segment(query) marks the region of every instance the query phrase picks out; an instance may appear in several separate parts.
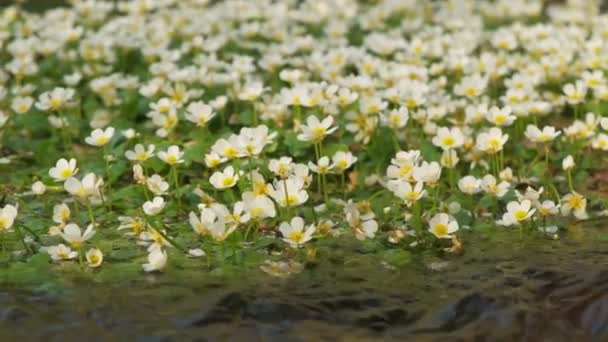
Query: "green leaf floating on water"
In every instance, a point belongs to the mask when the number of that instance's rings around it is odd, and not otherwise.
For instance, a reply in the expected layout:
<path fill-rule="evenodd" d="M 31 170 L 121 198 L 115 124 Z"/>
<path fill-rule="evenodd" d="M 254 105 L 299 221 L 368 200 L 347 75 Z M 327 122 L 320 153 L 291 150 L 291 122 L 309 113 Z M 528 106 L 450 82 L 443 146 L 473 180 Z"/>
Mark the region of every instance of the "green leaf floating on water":
<path fill-rule="evenodd" d="M 390 249 L 382 252 L 382 259 L 391 265 L 397 267 L 403 267 L 410 263 L 412 258 L 411 253 L 405 250 L 401 249 Z"/>

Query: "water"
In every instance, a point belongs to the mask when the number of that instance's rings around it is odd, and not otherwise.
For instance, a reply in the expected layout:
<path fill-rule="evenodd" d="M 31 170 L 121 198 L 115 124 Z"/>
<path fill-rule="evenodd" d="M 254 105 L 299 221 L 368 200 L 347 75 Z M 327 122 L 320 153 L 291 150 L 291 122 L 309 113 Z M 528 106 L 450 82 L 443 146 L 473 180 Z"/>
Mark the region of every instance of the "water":
<path fill-rule="evenodd" d="M 528 236 L 521 241 L 513 231 L 465 236 L 465 254 L 460 257 L 417 257 L 406 266 L 394 269 L 383 264 L 373 256 L 349 243 L 340 247 L 353 249 L 334 255 L 319 255 L 319 263 L 308 265 L 303 272 L 285 279 L 273 278 L 259 271 L 251 272 L 230 281 L 201 270 L 189 281 L 173 280 L 170 273 L 151 276 L 142 274 L 140 280 L 126 284 L 108 285 L 87 283 L 67 288 L 58 295 L 44 291 L 6 290 L 0 292 L 0 341 L 31 339 L 58 341 L 75 339 L 95 341 L 103 340 L 156 341 L 188 340 L 211 341 L 219 340 L 310 341 L 402 341 L 409 338 L 418 341 L 497 341 L 608 341 L 608 243 L 604 229 L 574 227 L 558 241 Z"/>

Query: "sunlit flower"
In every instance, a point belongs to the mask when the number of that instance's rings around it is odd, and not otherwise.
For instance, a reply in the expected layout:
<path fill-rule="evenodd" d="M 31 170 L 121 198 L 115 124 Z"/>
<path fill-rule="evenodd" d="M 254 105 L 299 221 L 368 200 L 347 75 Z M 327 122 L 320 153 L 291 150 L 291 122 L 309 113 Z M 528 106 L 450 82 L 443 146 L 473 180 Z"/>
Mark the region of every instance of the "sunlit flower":
<path fill-rule="evenodd" d="M 215 114 L 212 107 L 201 102 L 194 102 L 189 104 L 186 110 L 185 119 L 195 124 L 196 126 L 203 127 L 207 126 L 209 121 L 214 118 Z"/>
<path fill-rule="evenodd" d="M 567 216 L 571 214 L 578 219 L 585 219 L 589 216 L 586 211 L 587 203 L 587 199 L 581 195 L 575 192 L 573 192 L 566 195 L 561 199 L 561 203 L 560 207 L 562 215 Z"/>
<path fill-rule="evenodd" d="M 59 244 L 59 245 L 47 247 L 46 251 L 49 255 L 53 261 L 59 261 L 70 260 L 74 259 L 78 256 L 78 252 L 70 250 L 71 248 L 63 244 Z"/>
<path fill-rule="evenodd" d="M 77 224 L 71 223 L 65 226 L 63 230 L 60 234 L 63 239 L 73 247 L 77 249 L 81 247 L 89 240 L 94 236 L 96 232 L 94 228 L 93 224 L 88 225 L 85 231 L 83 233 L 80 227 Z"/>
<path fill-rule="evenodd" d="M 553 127 L 551 126 L 545 126 L 541 131 L 537 126 L 533 125 L 528 125 L 526 128 L 525 135 L 531 142 L 536 143 L 543 143 L 552 141 L 562 133 L 558 131 Z"/>
<path fill-rule="evenodd" d="M 145 214 L 151 216 L 157 215 L 159 213 L 163 210 L 166 204 L 164 200 L 164 198 L 157 196 L 151 201 L 147 201 L 143 204 L 142 208 Z"/>
<path fill-rule="evenodd" d="M 312 239 L 312 236 L 316 230 L 315 225 L 310 225 L 306 228 L 304 221 L 301 217 L 296 216 L 292 219 L 290 223 L 286 222 L 282 222 L 279 228 L 284 240 L 293 247 L 299 247 Z"/>
<path fill-rule="evenodd" d="M 298 178 L 289 178 L 282 181 L 277 181 L 273 186 L 273 190 L 270 192 L 270 196 L 282 207 L 293 207 L 298 206 L 304 203 L 308 200 L 308 194 L 304 188 L 304 184 L 302 180 Z"/>
<path fill-rule="evenodd" d="M 306 124 L 301 126 L 302 133 L 297 136 L 298 140 L 309 141 L 317 143 L 321 141 L 328 135 L 332 133 L 337 130 L 337 127 L 331 127 L 334 121 L 333 117 L 329 116 L 320 121 L 318 119 L 316 116 L 311 115 L 306 119 Z"/>
<path fill-rule="evenodd" d="M 70 177 L 74 176 L 78 172 L 77 163 L 76 159 L 71 159 L 68 161 L 62 158 L 57 161 L 55 166 L 49 170 L 49 175 L 55 179 L 55 181 L 64 181 Z"/>
<path fill-rule="evenodd" d="M 454 233 L 459 230 L 458 222 L 445 213 L 437 213 L 429 222 L 429 232 L 439 239 L 451 239 Z"/>
<path fill-rule="evenodd" d="M 507 212 L 503 216 L 501 221 L 499 221 L 499 224 L 507 226 L 516 225 L 520 224 L 528 219 L 535 213 L 536 209 L 531 208 L 531 202 L 528 200 L 524 200 L 520 202 L 512 201 L 507 204 Z"/>
<path fill-rule="evenodd" d="M 213 173 L 209 180 L 212 185 L 217 189 L 225 189 L 230 188 L 236 185 L 239 179 L 239 175 L 235 173 L 233 166 L 228 166 L 222 171 L 217 171 Z"/>
<path fill-rule="evenodd" d="M 134 146 L 134 150 L 128 150 L 125 152 L 125 156 L 128 160 L 139 162 L 143 162 L 154 156 L 155 145 L 149 144 L 146 149 L 142 144 L 138 144 Z"/>
<path fill-rule="evenodd" d="M 481 180 L 469 175 L 462 178 L 458 181 L 458 186 L 461 191 L 466 194 L 472 195 L 477 193 L 481 191 L 481 186 L 482 182 Z"/>
<path fill-rule="evenodd" d="M 103 146 L 110 142 L 111 138 L 112 138 L 115 131 L 113 127 L 109 127 L 104 130 L 102 129 L 96 129 L 90 133 L 92 134 L 85 138 L 85 142 L 90 145 L 95 146 Z"/>
<path fill-rule="evenodd" d="M 87 262 L 89 267 L 94 268 L 100 267 L 103 262 L 103 254 L 100 249 L 95 248 L 91 248 L 85 254 Z"/>
<path fill-rule="evenodd" d="M 179 164 L 184 162 L 183 158 L 184 152 L 180 150 L 179 146 L 175 145 L 171 145 L 167 150 L 168 151 L 161 151 L 157 153 L 158 158 L 160 159 L 169 165 L 173 166 L 174 165 Z"/>
<path fill-rule="evenodd" d="M 1 209 L 0 210 L 0 232 L 4 231 L 8 231 L 13 225 L 18 213 L 17 207 L 12 205 L 7 204 Z"/>
<path fill-rule="evenodd" d="M 574 158 L 570 155 L 569 155 L 563 159 L 562 163 L 562 167 L 564 171 L 571 170 L 576 165 L 574 161 Z"/>
<path fill-rule="evenodd" d="M 154 248 L 148 255 L 148 263 L 142 265 L 144 272 L 150 272 L 161 271 L 165 268 L 167 261 L 167 255 L 166 251 L 161 248 Z"/>
<path fill-rule="evenodd" d="M 65 182 L 64 187 L 67 192 L 83 200 L 87 200 L 94 204 L 100 204 L 102 200 L 101 199 L 101 194 L 100 189 L 103 184 L 103 179 L 97 176 L 93 173 L 89 173 L 82 178 L 82 180 L 79 180 L 73 177 L 69 177 Z"/>
<path fill-rule="evenodd" d="M 432 140 L 433 144 L 445 150 L 452 149 L 460 147 L 464 144 L 464 136 L 461 130 L 457 127 L 450 128 L 442 127 L 438 129 L 437 134 Z"/>
<path fill-rule="evenodd" d="M 355 163 L 357 162 L 358 158 L 354 156 L 351 152 L 337 151 L 332 158 L 333 163 L 331 167 L 337 169 L 340 174 L 349 168 Z"/>

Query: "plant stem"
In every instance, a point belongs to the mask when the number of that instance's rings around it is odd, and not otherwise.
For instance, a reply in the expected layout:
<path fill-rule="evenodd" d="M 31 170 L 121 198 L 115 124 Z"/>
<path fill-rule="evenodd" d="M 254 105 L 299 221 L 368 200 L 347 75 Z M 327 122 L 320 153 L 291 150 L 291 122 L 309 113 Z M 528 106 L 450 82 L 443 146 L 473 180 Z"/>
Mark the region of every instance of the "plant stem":
<path fill-rule="evenodd" d="M 107 206 L 109 211 L 111 211 L 111 209 L 112 203 L 111 205 L 112 188 L 110 174 L 110 169 L 108 149 L 108 144 L 104 145 L 104 153 L 105 169 L 107 181 L 108 188 L 107 199 Z"/>
<path fill-rule="evenodd" d="M 174 182 L 175 189 L 174 193 L 174 197 L 177 203 L 177 210 L 178 214 L 181 213 L 182 209 L 181 198 L 178 193 L 179 187 L 179 178 L 177 168 L 174 164 L 172 167 Z"/>
<path fill-rule="evenodd" d="M 95 218 L 93 212 L 92 206 L 90 202 L 87 202 L 88 212 L 89 218 L 94 227 L 96 226 L 96 223 Z"/>
<path fill-rule="evenodd" d="M 26 253 L 30 253 L 34 254 L 34 251 L 31 251 L 29 247 L 25 241 L 21 229 L 19 225 L 16 225 L 15 228 L 17 235 L 22 244 L 25 249 Z"/>

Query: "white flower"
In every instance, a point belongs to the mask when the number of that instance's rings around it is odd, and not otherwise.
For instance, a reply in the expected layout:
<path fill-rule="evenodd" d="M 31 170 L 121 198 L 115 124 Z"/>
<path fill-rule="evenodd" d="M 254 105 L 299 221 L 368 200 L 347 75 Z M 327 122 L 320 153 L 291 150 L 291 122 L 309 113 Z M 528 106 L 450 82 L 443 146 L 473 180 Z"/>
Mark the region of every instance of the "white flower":
<path fill-rule="evenodd" d="M 364 240 L 367 238 L 374 238 L 376 233 L 378 229 L 378 223 L 374 220 L 372 215 L 364 215 L 362 216 L 355 203 L 350 203 L 345 206 L 344 210 L 346 221 L 354 232 L 356 238 L 360 240 Z"/>
<path fill-rule="evenodd" d="M 591 142 L 591 144 L 592 148 L 601 150 L 606 151 L 608 150 L 608 135 L 607 135 L 603 133 L 599 133 Z"/>
<path fill-rule="evenodd" d="M 562 167 L 564 171 L 567 171 L 571 169 L 576 165 L 572 156 L 570 155 L 569 155 L 563 159 L 562 163 Z"/>
<path fill-rule="evenodd" d="M 474 74 L 476 75 L 468 76 L 463 78 L 460 83 L 454 86 L 454 94 L 461 96 L 465 96 L 471 99 L 477 97 L 483 93 L 487 85 L 488 79 L 478 74 Z"/>
<path fill-rule="evenodd" d="M 277 176 L 284 179 L 288 177 L 295 167 L 295 163 L 293 163 L 291 157 L 282 157 L 278 159 L 270 159 L 268 166 L 269 171 L 270 171 Z"/>
<path fill-rule="evenodd" d="M 69 162 L 63 158 L 57 161 L 55 166 L 49 170 L 49 175 L 57 181 L 64 181 L 69 178 L 73 176 L 78 172 L 77 163 L 76 159 L 70 159 Z"/>
<path fill-rule="evenodd" d="M 433 184 L 437 183 L 439 181 L 441 174 L 441 167 L 438 162 L 433 162 L 429 163 L 424 161 L 418 166 L 414 167 L 412 174 L 414 179 L 418 182 Z"/>
<path fill-rule="evenodd" d="M 317 143 L 321 141 L 328 135 L 334 132 L 338 127 L 331 127 L 334 121 L 333 117 L 328 116 L 321 121 L 314 115 L 307 116 L 306 124 L 301 126 L 302 133 L 297 136 L 298 140 L 305 141 L 309 141 Z"/>
<path fill-rule="evenodd" d="M 211 230 L 214 225 L 219 224 L 219 218 L 215 211 L 208 208 L 203 208 L 198 216 L 193 212 L 189 212 L 189 222 L 194 231 L 198 234 L 202 236 L 209 235 Z"/>
<path fill-rule="evenodd" d="M 525 135 L 531 142 L 536 143 L 543 143 L 552 141 L 562 133 L 556 130 L 553 126 L 546 126 L 541 130 L 537 126 L 533 125 L 527 125 Z"/>
<path fill-rule="evenodd" d="M 27 113 L 30 109 L 33 103 L 33 98 L 32 98 L 28 96 L 24 97 L 15 97 L 11 103 L 11 108 L 15 113 L 19 114 L 23 114 Z"/>
<path fill-rule="evenodd" d="M 169 188 L 169 183 L 165 181 L 164 180 L 160 175 L 156 174 L 153 175 L 145 179 L 146 185 L 149 190 L 154 194 L 158 196 L 166 194 Z"/>
<path fill-rule="evenodd" d="M 454 236 L 452 234 L 456 232 L 459 229 L 458 222 L 445 213 L 437 213 L 429 222 L 429 229 L 428 231 L 440 239 L 450 239 Z"/>
<path fill-rule="evenodd" d="M 458 186 L 461 191 L 466 194 L 472 195 L 477 193 L 481 191 L 481 180 L 469 175 L 462 178 L 458 181 Z"/>
<path fill-rule="evenodd" d="M 166 163 L 171 166 L 184 162 L 183 158 L 184 152 L 180 150 L 179 146 L 175 145 L 171 145 L 167 150 L 168 151 L 161 151 L 157 153 L 158 158 L 165 162 Z"/>
<path fill-rule="evenodd" d="M 100 188 L 103 184 L 103 179 L 98 177 L 93 173 L 88 173 L 81 181 L 73 177 L 67 179 L 64 184 L 64 189 L 70 194 L 79 198 L 83 200 L 89 200 L 93 204 L 101 204 L 101 195 Z"/>
<path fill-rule="evenodd" d="M 0 232 L 9 230 L 12 226 L 17 216 L 18 212 L 17 207 L 12 205 L 7 204 L 1 209 L 0 210 Z"/>
<path fill-rule="evenodd" d="M 457 148 L 464 144 L 464 136 L 461 130 L 457 127 L 450 128 L 442 127 L 437 130 L 437 133 L 435 137 L 433 137 L 432 142 L 435 146 L 439 147 L 445 150 Z"/>
<path fill-rule="evenodd" d="M 575 105 L 584 102 L 587 92 L 587 86 L 582 81 L 578 81 L 574 84 L 571 83 L 564 85 L 563 89 L 566 99 L 569 104 Z"/>
<path fill-rule="evenodd" d="M 227 161 L 228 159 L 224 157 L 217 153 L 212 152 L 205 155 L 205 165 L 209 168 L 214 168 Z"/>
<path fill-rule="evenodd" d="M 486 116 L 487 121 L 497 126 L 510 126 L 517 118 L 516 116 L 511 114 L 512 110 L 510 106 L 506 106 L 502 108 L 500 108 L 493 106 L 488 112 Z"/>
<path fill-rule="evenodd" d="M 100 249 L 95 248 L 91 248 L 85 254 L 87 262 L 89 267 L 94 268 L 100 267 L 103 262 L 103 254 Z"/>
<path fill-rule="evenodd" d="M 417 182 L 413 187 L 409 182 L 403 181 L 395 181 L 389 182 L 388 186 L 389 190 L 393 192 L 396 196 L 405 201 L 406 205 L 410 206 L 414 203 L 419 200 L 424 196 L 426 192 L 423 188 L 424 184 L 421 182 Z"/>
<path fill-rule="evenodd" d="M 225 189 L 230 188 L 236 185 L 239 179 L 239 175 L 235 173 L 235 169 L 231 166 L 227 166 L 223 171 L 217 171 L 213 173 L 209 180 L 212 185 L 217 189 Z"/>
<path fill-rule="evenodd" d="M 264 195 L 256 195 L 252 192 L 248 192 L 243 194 L 244 210 L 250 215 L 251 219 L 255 219 L 272 218 L 276 216 L 276 209 L 274 204 L 270 198 Z"/>
<path fill-rule="evenodd" d="M 32 192 L 36 195 L 41 195 L 45 193 L 46 191 L 46 186 L 40 181 L 36 181 L 36 182 L 32 184 L 32 189 L 31 187 Z"/>
<path fill-rule="evenodd" d="M 36 106 L 39 110 L 44 111 L 50 110 L 51 111 L 59 111 L 65 108 L 73 97 L 75 92 L 74 89 L 66 88 L 59 88 L 55 88 L 50 92 L 46 92 L 40 95 L 37 103 L 36 101 Z"/>
<path fill-rule="evenodd" d="M 585 219 L 589 216 L 586 211 L 587 202 L 586 198 L 575 192 L 573 192 L 566 195 L 562 198 L 560 207 L 562 215 L 567 216 L 571 214 L 579 220 Z"/>
<path fill-rule="evenodd" d="M 343 172 L 352 166 L 359 159 L 350 152 L 337 151 L 332 158 L 333 163 L 331 168 L 336 168 L 340 173 Z"/>
<path fill-rule="evenodd" d="M 129 129 L 123 130 L 121 132 L 122 135 L 128 140 L 134 139 L 135 137 L 139 136 L 139 132 L 138 134 L 134 129 L 130 128 Z"/>
<path fill-rule="evenodd" d="M 143 205 L 142 207 L 145 214 L 151 216 L 157 215 L 159 213 L 163 210 L 166 204 L 164 200 L 164 198 L 157 196 L 158 197 L 154 197 L 152 201 L 146 201 Z"/>
<path fill-rule="evenodd" d="M 559 206 L 555 204 L 556 203 L 550 200 L 546 200 L 536 206 L 540 214 L 544 216 L 550 216 L 557 215 L 559 212 Z"/>
<path fill-rule="evenodd" d="M 60 245 L 47 247 L 46 251 L 49 255 L 53 261 L 71 260 L 75 258 L 79 255 L 76 251 L 72 251 L 70 247 L 66 246 L 63 244 L 58 244 Z"/>
<path fill-rule="evenodd" d="M 521 203 L 516 201 L 512 201 L 507 204 L 507 212 L 503 214 L 502 220 L 497 223 L 507 226 L 517 225 L 531 217 L 535 213 L 536 209 L 531 209 L 531 202 L 528 200 L 523 200 Z"/>
<path fill-rule="evenodd" d="M 81 229 L 77 224 L 71 223 L 65 226 L 63 230 L 60 234 L 62 238 L 74 248 L 79 248 L 83 246 L 85 242 L 89 240 L 94 236 L 96 232 L 93 225 L 89 224 L 83 233 Z"/>
<path fill-rule="evenodd" d="M 214 112 L 212 107 L 203 103 L 204 102 L 194 102 L 188 105 L 186 109 L 186 113 L 185 118 L 199 127 L 205 127 L 211 119 L 215 116 L 215 112 Z"/>
<path fill-rule="evenodd" d="M 334 165 L 330 165 L 330 160 L 327 156 L 323 156 L 318 160 L 317 164 L 310 162 L 308 164 L 309 169 L 315 173 L 323 175 L 324 174 L 329 174 L 331 170 L 333 166 Z"/>
<path fill-rule="evenodd" d="M 147 272 L 161 271 L 165 268 L 167 260 L 167 253 L 161 248 L 155 248 L 150 251 L 148 258 L 148 263 L 142 265 L 144 271 Z"/>
<path fill-rule="evenodd" d="M 455 167 L 458 163 L 460 160 L 456 151 L 455 150 L 447 149 L 449 150 L 444 150 L 441 157 L 440 162 L 442 166 L 450 169 Z"/>
<path fill-rule="evenodd" d="M 189 249 L 188 253 L 190 256 L 195 258 L 204 256 L 207 254 L 200 248 L 197 248 L 193 249 Z"/>
<path fill-rule="evenodd" d="M 273 190 L 270 192 L 270 196 L 282 207 L 294 207 L 300 205 L 304 203 L 308 200 L 308 193 L 303 189 L 304 185 L 303 181 L 299 178 L 289 178 L 281 181 L 277 181 L 273 186 Z"/>
<path fill-rule="evenodd" d="M 407 107 L 399 107 L 398 109 L 392 110 L 386 114 L 381 116 L 383 123 L 387 126 L 394 130 L 404 128 L 407 124 L 409 117 L 408 111 Z"/>
<path fill-rule="evenodd" d="M 155 145 L 151 144 L 148 145 L 147 150 L 142 144 L 138 144 L 134 146 L 134 150 L 128 150 L 124 153 L 126 158 L 132 161 L 142 162 L 154 156 Z"/>
<path fill-rule="evenodd" d="M 502 198 L 507 192 L 510 186 L 509 182 L 501 181 L 498 185 L 496 178 L 492 175 L 487 175 L 482 178 L 481 183 L 481 189 L 490 195 L 498 198 Z"/>
<path fill-rule="evenodd" d="M 304 221 L 301 217 L 297 216 L 292 219 L 290 223 L 282 222 L 279 228 L 280 231 L 283 236 L 283 240 L 290 244 L 290 246 L 295 248 L 300 246 L 312 239 L 312 236 L 316 230 L 314 223 L 306 227 Z"/>
<path fill-rule="evenodd" d="M 62 204 L 55 205 L 53 208 L 53 218 L 52 216 L 53 221 L 61 225 L 65 225 L 69 221 L 71 214 L 71 213 L 70 209 L 66 203 L 60 203 Z"/>
<path fill-rule="evenodd" d="M 115 129 L 112 127 L 107 127 L 105 130 L 101 129 L 96 129 L 90 133 L 92 134 L 85 138 L 85 142 L 90 145 L 95 146 L 103 146 L 110 142 L 110 141 L 113 136 Z"/>
<path fill-rule="evenodd" d="M 501 129 L 496 127 L 492 127 L 489 131 L 481 133 L 477 136 L 476 146 L 479 150 L 487 153 L 492 154 L 496 153 L 502 150 L 509 137 L 508 134 L 503 134 Z"/>

